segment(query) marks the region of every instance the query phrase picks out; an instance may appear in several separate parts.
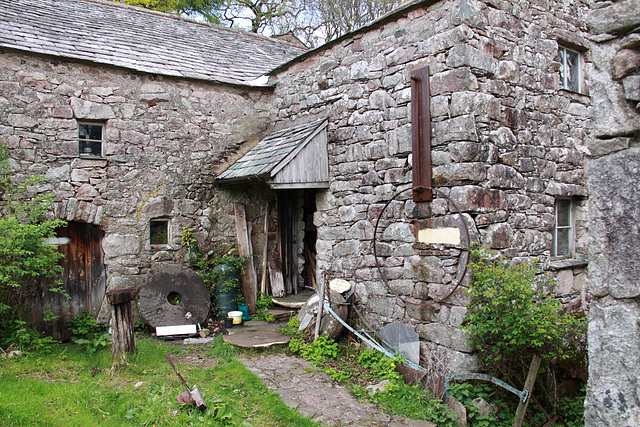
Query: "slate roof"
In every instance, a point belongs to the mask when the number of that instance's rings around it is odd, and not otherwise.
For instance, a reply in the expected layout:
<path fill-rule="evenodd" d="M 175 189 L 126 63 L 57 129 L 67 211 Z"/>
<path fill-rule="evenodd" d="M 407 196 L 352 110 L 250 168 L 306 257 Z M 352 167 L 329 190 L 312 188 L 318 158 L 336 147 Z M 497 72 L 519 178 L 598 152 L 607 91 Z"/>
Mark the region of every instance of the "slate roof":
<path fill-rule="evenodd" d="M 323 118 L 309 123 L 298 125 L 271 133 L 263 139 L 252 149 L 216 178 L 220 181 L 236 180 L 254 178 L 268 179 L 274 177 L 270 174 L 278 165 L 297 149 L 304 145 L 328 123 L 327 119 Z"/>
<path fill-rule="evenodd" d="M 13 49 L 122 67 L 142 72 L 236 84 L 245 84 L 265 74 L 272 69 L 301 54 L 306 50 L 285 42 L 243 31 L 202 23 L 192 20 L 101 0 L 0 0 L 0 47 Z"/>

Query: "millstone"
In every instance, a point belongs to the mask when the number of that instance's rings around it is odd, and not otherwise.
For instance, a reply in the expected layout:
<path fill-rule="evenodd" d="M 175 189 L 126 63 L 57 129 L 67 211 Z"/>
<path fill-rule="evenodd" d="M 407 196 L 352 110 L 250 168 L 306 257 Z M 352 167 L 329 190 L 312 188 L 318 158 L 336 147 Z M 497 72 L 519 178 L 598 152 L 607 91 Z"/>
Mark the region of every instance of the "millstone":
<path fill-rule="evenodd" d="M 138 306 L 141 315 L 151 327 L 181 325 L 203 323 L 206 319 L 209 311 L 210 301 L 209 293 L 200 276 L 192 270 L 173 264 L 169 264 L 156 269 L 152 269 L 144 278 L 140 291 Z"/>

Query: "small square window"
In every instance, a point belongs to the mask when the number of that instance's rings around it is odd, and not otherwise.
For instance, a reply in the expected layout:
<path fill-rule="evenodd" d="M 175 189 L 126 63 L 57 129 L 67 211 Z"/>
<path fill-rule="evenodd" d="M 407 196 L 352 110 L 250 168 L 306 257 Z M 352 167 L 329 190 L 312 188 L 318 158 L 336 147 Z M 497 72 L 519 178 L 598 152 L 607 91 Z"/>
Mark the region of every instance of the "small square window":
<path fill-rule="evenodd" d="M 102 124 L 79 123 L 78 128 L 79 154 L 81 156 L 102 157 L 102 149 L 104 125 Z"/>
<path fill-rule="evenodd" d="M 581 65 L 582 59 L 580 53 L 562 46 L 558 46 L 558 55 L 560 59 L 560 88 L 571 91 L 581 93 L 582 91 L 582 69 Z"/>
<path fill-rule="evenodd" d="M 150 220 L 150 242 L 151 246 L 161 246 L 169 244 L 169 226 L 168 228 L 169 220 Z"/>
<path fill-rule="evenodd" d="M 551 254 L 554 257 L 570 257 L 573 255 L 574 243 L 574 235 L 573 204 L 571 199 L 557 199 L 555 206 L 555 224 L 553 232 L 553 244 Z"/>

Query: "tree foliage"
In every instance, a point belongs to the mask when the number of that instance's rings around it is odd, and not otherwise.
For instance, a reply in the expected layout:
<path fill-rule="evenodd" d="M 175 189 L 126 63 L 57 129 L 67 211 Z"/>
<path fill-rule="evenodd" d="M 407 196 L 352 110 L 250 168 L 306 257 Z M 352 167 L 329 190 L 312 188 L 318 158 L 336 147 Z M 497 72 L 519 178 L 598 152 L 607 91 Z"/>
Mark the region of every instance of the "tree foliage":
<path fill-rule="evenodd" d="M 11 176 L 9 149 L 0 145 L 0 192 L 2 196 L 0 207 L 0 316 L 4 317 L 3 313 L 9 313 L 14 317 L 31 297 L 41 295 L 44 290 L 62 292 L 60 277 L 63 268 L 57 262 L 63 255 L 57 251 L 56 246 L 46 243 L 46 238 L 55 237 L 55 229 L 66 224 L 60 219 L 45 219 L 45 213 L 50 209 L 52 202 L 52 195 L 42 195 L 32 191 L 36 186 L 43 182 L 44 178 L 40 176 L 29 178 L 20 183 L 13 183 Z"/>
<path fill-rule="evenodd" d="M 183 14 L 192 17 L 197 17 L 201 16 L 211 22 L 219 23 L 218 15 L 222 8 L 223 0 L 112 0 L 121 3 L 167 13 L 174 13 Z"/>
<path fill-rule="evenodd" d="M 466 317 L 465 327 L 471 343 L 488 364 L 506 364 L 533 354 L 538 354 L 547 359 L 568 357 L 584 332 L 585 322 L 584 318 L 563 312 L 562 304 L 548 293 L 554 282 L 544 275 L 538 275 L 538 266 L 536 262 L 526 262 L 514 264 L 501 257 L 496 258 L 481 250 L 473 250 L 471 268 L 473 272 L 473 283 L 469 291 L 471 300 Z"/>
<path fill-rule="evenodd" d="M 404 3 L 404 0 L 237 0 L 113 0 L 122 3 L 164 12 L 183 14 L 192 17 L 203 17 L 208 21 L 267 35 L 274 35 L 290 33 L 309 46 L 314 46 L 326 42 L 352 31 L 385 14 Z"/>

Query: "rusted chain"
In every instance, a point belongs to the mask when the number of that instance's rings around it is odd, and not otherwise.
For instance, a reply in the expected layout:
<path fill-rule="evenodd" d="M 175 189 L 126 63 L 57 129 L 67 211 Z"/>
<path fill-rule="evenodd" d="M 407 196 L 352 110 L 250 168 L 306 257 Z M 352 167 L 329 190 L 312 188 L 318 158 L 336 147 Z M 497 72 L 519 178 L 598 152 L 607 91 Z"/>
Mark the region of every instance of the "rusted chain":
<path fill-rule="evenodd" d="M 430 306 L 441 302 L 448 298 L 456 291 L 465 275 L 469 258 L 468 248 L 462 249 L 463 253 L 459 258 L 461 261 L 464 257 L 464 263 L 463 268 L 452 290 L 444 297 L 440 299 L 426 303 L 420 303 L 411 301 L 403 297 L 392 289 L 380 265 L 377 253 L 377 236 L 380 220 L 388 206 L 400 195 L 408 191 L 412 191 L 414 188 L 408 188 L 397 193 L 386 203 L 379 214 L 374 228 L 373 245 L 373 250 L 376 266 L 385 285 L 390 292 L 406 304 L 418 306 Z M 441 191 L 437 189 L 429 187 L 423 187 L 426 189 L 431 189 L 431 191 L 437 193 L 448 200 L 454 207 L 461 220 L 463 230 L 466 237 L 466 241 L 469 242 L 469 233 L 467 225 L 462 213 L 454 201 Z"/>

